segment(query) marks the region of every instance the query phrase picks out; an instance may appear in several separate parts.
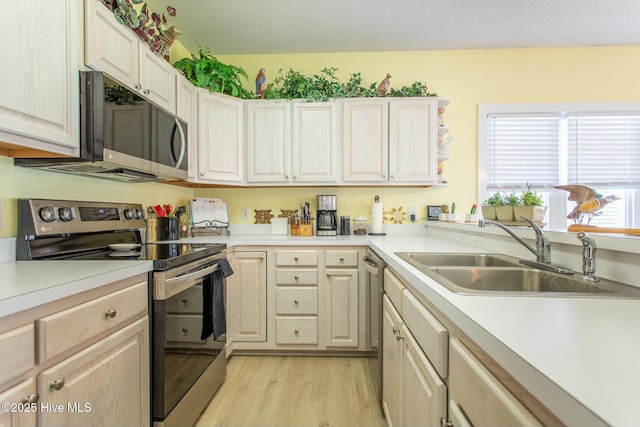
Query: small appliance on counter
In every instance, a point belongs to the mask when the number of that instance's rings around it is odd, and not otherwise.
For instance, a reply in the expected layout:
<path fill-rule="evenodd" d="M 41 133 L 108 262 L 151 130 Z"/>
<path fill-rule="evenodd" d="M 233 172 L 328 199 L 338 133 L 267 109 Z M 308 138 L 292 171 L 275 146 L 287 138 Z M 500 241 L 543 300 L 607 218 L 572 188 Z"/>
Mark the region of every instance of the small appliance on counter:
<path fill-rule="evenodd" d="M 316 235 L 321 236 L 333 236 L 337 235 L 338 226 L 337 215 L 337 196 L 333 195 L 317 195 L 317 222 Z"/>
<path fill-rule="evenodd" d="M 341 216 L 340 219 L 340 235 L 351 235 L 350 218 L 349 216 Z"/>

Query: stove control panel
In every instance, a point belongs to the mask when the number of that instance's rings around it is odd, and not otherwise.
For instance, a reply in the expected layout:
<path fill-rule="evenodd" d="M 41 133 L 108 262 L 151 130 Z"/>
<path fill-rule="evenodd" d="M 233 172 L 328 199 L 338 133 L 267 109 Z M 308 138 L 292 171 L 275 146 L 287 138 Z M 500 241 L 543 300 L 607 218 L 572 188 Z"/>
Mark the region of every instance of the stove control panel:
<path fill-rule="evenodd" d="M 142 204 L 126 203 L 92 202 L 40 199 L 18 199 L 18 232 L 20 236 L 38 236 L 125 230 L 140 229 L 146 226 Z"/>

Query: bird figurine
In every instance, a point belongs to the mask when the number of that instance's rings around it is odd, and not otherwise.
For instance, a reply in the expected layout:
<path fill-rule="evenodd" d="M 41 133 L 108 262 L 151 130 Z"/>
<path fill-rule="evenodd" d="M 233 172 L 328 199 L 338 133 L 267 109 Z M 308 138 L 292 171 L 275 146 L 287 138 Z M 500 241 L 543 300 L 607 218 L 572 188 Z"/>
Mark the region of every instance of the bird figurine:
<path fill-rule="evenodd" d="M 587 186 L 576 184 L 556 186 L 554 188 L 564 190 L 569 192 L 568 201 L 576 201 L 576 205 L 573 209 L 567 216 L 568 219 L 573 219 L 576 224 L 581 224 L 585 215 L 588 217 L 587 222 L 588 225 L 593 217 L 602 213 L 601 210 L 608 204 L 621 198 L 614 195 L 604 196 Z"/>
<path fill-rule="evenodd" d="M 381 81 L 377 88 L 377 92 L 382 96 L 386 96 L 387 91 L 389 90 L 390 84 L 390 79 L 392 76 L 388 73 L 387 72 L 386 77 L 386 78 Z"/>
<path fill-rule="evenodd" d="M 255 93 L 256 97 L 263 99 L 265 95 L 266 83 L 266 77 L 265 70 L 264 68 L 260 68 L 258 75 L 256 77 L 256 91 Z"/>
<path fill-rule="evenodd" d="M 181 33 L 179 29 L 175 26 L 172 26 L 162 32 L 162 36 L 167 40 L 168 44 L 168 49 L 171 49 L 177 40 L 178 36 L 182 34 Z"/>

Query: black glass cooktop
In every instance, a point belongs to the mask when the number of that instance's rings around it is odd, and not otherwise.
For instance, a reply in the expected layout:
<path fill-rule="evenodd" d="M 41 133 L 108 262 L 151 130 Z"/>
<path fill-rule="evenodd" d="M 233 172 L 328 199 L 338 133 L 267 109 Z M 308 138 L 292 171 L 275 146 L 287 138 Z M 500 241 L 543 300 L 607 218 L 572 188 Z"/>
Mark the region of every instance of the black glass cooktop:
<path fill-rule="evenodd" d="M 107 248 L 86 253 L 80 253 L 65 257 L 65 259 L 82 260 L 149 260 L 154 262 L 154 270 L 163 270 L 174 267 L 204 258 L 218 253 L 226 249 L 226 244 L 205 244 L 183 243 L 149 243 L 130 250 L 111 250 Z"/>

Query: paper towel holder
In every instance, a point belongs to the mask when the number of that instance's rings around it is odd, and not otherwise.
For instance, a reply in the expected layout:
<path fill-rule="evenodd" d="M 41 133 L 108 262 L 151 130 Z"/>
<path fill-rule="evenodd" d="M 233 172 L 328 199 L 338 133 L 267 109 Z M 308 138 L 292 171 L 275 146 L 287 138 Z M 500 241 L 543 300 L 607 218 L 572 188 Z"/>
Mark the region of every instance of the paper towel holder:
<path fill-rule="evenodd" d="M 376 195 L 374 199 L 374 204 L 372 207 L 372 221 L 369 233 L 369 235 L 376 236 L 383 236 L 387 234 L 384 232 L 374 232 L 372 231 L 376 228 L 374 222 L 375 220 L 374 209 L 373 209 L 375 205 L 380 203 L 380 197 Z M 379 216 L 380 224 L 379 223 L 381 229 L 383 225 L 382 222 L 382 219 L 383 221 L 382 214 L 384 212 L 380 212 L 380 218 Z"/>

